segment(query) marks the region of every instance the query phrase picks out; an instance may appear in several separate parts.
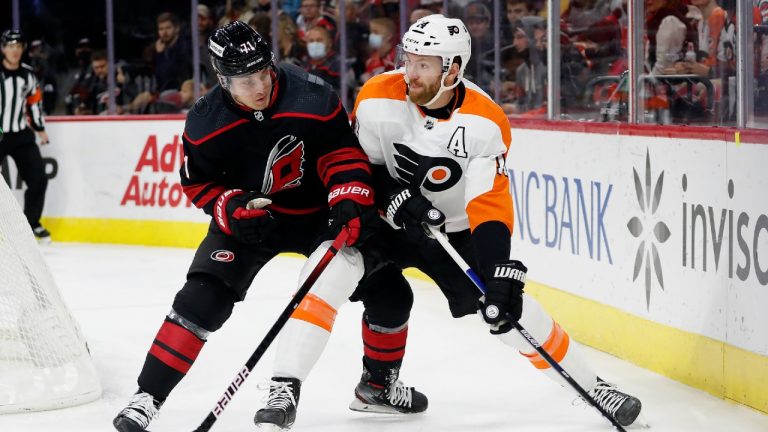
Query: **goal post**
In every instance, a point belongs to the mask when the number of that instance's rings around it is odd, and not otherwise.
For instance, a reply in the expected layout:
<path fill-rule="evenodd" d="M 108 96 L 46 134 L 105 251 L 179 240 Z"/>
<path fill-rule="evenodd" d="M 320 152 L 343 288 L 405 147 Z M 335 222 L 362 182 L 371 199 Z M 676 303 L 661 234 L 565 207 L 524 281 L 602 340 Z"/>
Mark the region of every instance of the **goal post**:
<path fill-rule="evenodd" d="M 86 403 L 101 397 L 101 386 L 84 339 L 76 322 L 61 297 L 30 228 L 16 200 L 5 182 L 0 178 L 0 414 L 55 409 Z"/>

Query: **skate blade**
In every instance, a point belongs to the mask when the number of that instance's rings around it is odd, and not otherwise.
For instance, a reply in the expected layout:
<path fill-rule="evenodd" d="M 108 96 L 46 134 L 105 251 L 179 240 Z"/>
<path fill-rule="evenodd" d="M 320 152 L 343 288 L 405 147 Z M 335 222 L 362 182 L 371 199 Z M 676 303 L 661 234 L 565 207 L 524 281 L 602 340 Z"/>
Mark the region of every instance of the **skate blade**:
<path fill-rule="evenodd" d="M 290 427 L 286 428 L 283 428 L 277 425 L 269 423 L 258 423 L 260 424 L 256 424 L 257 430 L 261 432 L 275 432 L 286 431 L 290 429 Z"/>
<path fill-rule="evenodd" d="M 356 398 L 349 404 L 349 409 L 353 411 L 368 413 L 387 414 L 407 414 L 390 407 L 378 405 L 374 405 L 368 404 Z"/>
<path fill-rule="evenodd" d="M 635 430 L 646 429 L 650 429 L 651 427 L 647 420 L 644 416 L 642 411 L 641 411 L 638 416 L 635 420 L 631 425 L 626 427 L 626 429 Z"/>
<path fill-rule="evenodd" d="M 37 241 L 38 245 L 43 246 L 48 246 L 52 244 L 52 241 L 50 237 L 45 237 L 41 238 L 35 237 L 36 241 Z"/>

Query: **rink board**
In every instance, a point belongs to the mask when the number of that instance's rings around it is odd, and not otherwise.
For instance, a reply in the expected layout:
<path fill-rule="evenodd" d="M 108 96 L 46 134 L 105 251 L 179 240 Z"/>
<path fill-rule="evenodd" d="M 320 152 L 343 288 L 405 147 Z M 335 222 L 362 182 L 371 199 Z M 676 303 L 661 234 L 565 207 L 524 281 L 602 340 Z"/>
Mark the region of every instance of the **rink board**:
<path fill-rule="evenodd" d="M 515 205 L 514 257 L 522 259 L 530 268 L 528 289 L 580 341 L 719 396 L 768 412 L 768 251 L 768 171 L 768 147 L 723 133 L 722 138 L 623 133 L 557 131 L 555 127 L 525 129 L 513 126 L 513 144 L 507 163 Z M 129 121 L 52 121 L 48 126 L 52 144 L 43 148 L 49 182 L 44 221 L 56 240 L 196 247 L 206 231 L 208 218 L 182 195 L 177 173 L 183 161 L 180 138 L 184 121 L 144 119 Z M 7 171 L 13 187 L 20 189 L 12 163 Z"/>

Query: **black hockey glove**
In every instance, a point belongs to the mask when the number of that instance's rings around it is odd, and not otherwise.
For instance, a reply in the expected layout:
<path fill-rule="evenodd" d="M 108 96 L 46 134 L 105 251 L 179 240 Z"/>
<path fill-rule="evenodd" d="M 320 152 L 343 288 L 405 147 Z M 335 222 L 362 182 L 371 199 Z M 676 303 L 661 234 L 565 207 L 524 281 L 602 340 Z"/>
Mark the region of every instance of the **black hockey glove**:
<path fill-rule="evenodd" d="M 386 217 L 394 224 L 402 228 L 407 237 L 410 241 L 424 246 L 433 244 L 435 241 L 429 231 L 427 226 L 431 226 L 440 228 L 445 222 L 445 217 L 443 213 L 432 205 L 430 201 L 418 192 L 408 188 L 404 188 L 394 192 L 390 197 L 389 203 L 386 210 Z"/>
<path fill-rule="evenodd" d="M 255 192 L 247 192 L 237 189 L 232 189 L 224 192 L 219 196 L 214 206 L 214 219 L 221 231 L 236 238 L 242 243 L 251 244 L 261 243 L 276 224 L 269 211 L 260 207 L 272 203 L 262 194 Z"/>
<path fill-rule="evenodd" d="M 493 274 L 486 284 L 486 291 L 484 300 L 480 303 L 480 309 L 486 322 L 491 325 L 491 334 L 500 334 L 508 332 L 512 327 L 512 323 L 518 322 L 522 314 L 523 300 L 523 293 L 527 269 L 519 260 L 500 261 L 493 267 Z"/>
<path fill-rule="evenodd" d="M 359 246 L 379 229 L 380 221 L 377 210 L 374 205 L 373 190 L 367 185 L 361 182 L 350 182 L 333 187 L 328 196 L 330 209 L 328 224 L 330 234 L 334 239 L 343 228 L 349 230 L 349 236 L 346 242 L 346 246 Z"/>

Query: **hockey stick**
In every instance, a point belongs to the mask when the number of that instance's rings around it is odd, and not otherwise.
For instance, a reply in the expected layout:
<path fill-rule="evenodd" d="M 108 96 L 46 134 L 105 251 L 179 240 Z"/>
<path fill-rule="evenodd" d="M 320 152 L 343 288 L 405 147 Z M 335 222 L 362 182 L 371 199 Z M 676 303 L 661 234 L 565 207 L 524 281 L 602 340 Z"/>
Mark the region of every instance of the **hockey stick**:
<path fill-rule="evenodd" d="M 593 399 L 562 367 L 559 363 L 552 358 L 546 350 L 542 348 L 538 341 L 518 322 L 514 322 L 513 326 L 547 363 L 586 401 L 597 410 L 620 432 L 627 432 L 624 428 Z M 485 286 L 479 277 L 459 254 L 449 242 L 446 236 L 433 226 L 427 225 L 430 232 L 454 261 L 465 273 L 480 291 L 481 293 L 485 294 Z"/>
<path fill-rule="evenodd" d="M 298 306 L 338 251 L 344 246 L 349 236 L 349 231 L 342 229 L 326 252 L 306 279 L 258 346 L 232 381 L 222 396 L 200 425 L 193 432 L 208 432 L 250 374 L 260 359 L 285 325 L 293 312 Z"/>

